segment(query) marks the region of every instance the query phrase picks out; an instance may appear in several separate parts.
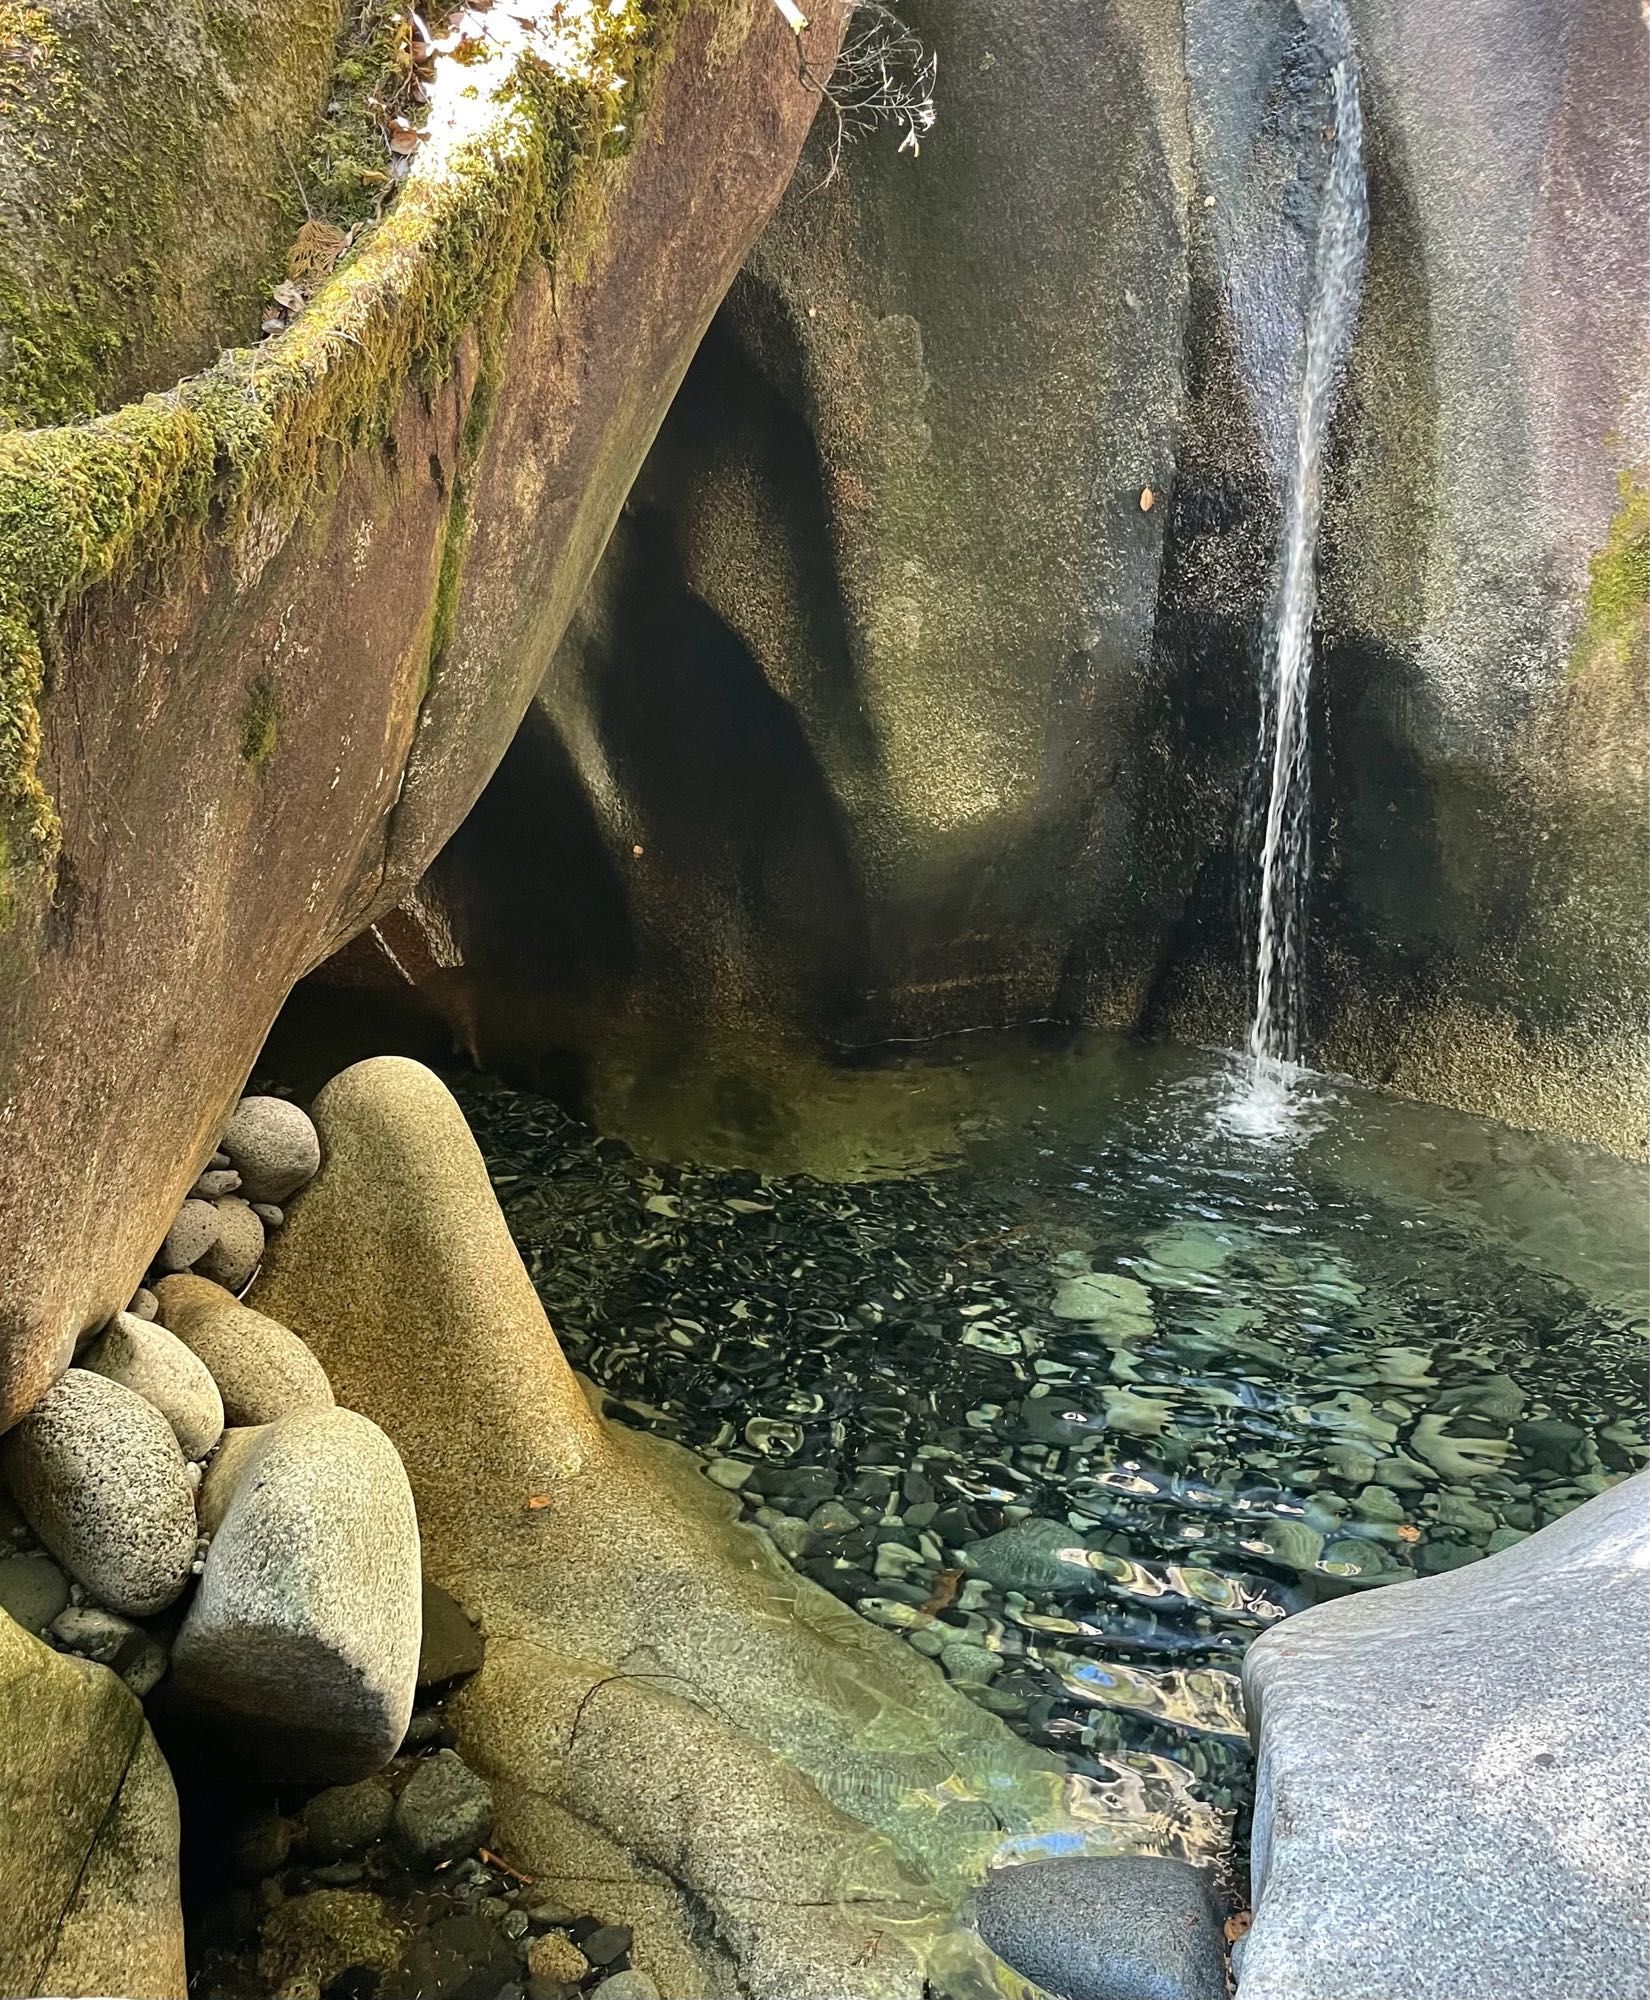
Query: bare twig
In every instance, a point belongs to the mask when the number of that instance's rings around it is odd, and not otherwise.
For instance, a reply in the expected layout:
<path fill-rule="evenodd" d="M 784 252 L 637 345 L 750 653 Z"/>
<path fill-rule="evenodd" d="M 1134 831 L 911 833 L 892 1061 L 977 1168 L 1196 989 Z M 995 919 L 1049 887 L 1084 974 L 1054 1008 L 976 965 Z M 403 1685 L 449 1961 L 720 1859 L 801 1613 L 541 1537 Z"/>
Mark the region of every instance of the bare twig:
<path fill-rule="evenodd" d="M 828 167 L 820 185 L 828 184 L 839 169 L 842 148 L 889 124 L 901 132 L 899 150 L 916 156 L 936 117 L 934 98 L 938 55 L 925 50 L 919 39 L 882 0 L 860 0 L 852 12 L 841 48 L 830 71 L 822 76 L 811 63 L 801 40 L 808 21 L 792 0 L 775 0 L 776 6 L 798 36 L 799 77 L 822 96 L 836 121 L 828 153 Z"/>

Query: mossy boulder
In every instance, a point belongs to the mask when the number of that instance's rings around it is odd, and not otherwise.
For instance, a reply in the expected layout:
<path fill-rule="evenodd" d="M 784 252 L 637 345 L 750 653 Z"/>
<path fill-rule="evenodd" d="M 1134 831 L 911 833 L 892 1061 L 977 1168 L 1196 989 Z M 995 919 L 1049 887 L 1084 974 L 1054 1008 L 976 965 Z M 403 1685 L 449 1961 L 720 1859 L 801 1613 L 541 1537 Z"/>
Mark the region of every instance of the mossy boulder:
<path fill-rule="evenodd" d="M 0 0 L 0 424 L 41 425 L 90 415 L 205 366 L 222 346 L 255 337 L 270 289 L 283 275 L 284 248 L 305 215 L 297 170 L 320 116 L 344 11 L 340 0 L 301 0 L 275 9 L 251 0 L 215 0 L 203 7 L 158 7 L 118 0 Z"/>
<path fill-rule="evenodd" d="M 85 1331 L 105 1322 L 130 1294 L 223 1123 L 291 982 L 410 889 L 484 785 L 538 684 L 702 329 L 786 179 L 819 100 L 797 76 L 794 40 L 768 0 L 640 0 L 578 16 L 584 41 L 455 65 L 431 107 L 432 130 L 386 216 L 319 286 L 291 329 L 162 393 L 79 426 L 0 435 L 0 995 L 0 1080 L 15 1132 L 0 1168 L 0 1421 L 29 1406 Z M 818 32 L 827 61 L 838 11 L 825 8 Z"/>
<path fill-rule="evenodd" d="M 0 1613 L 0 1894 L 0 1991 L 19 1996 L 123 1995 L 132 2000 L 182 2000 L 185 1989 L 181 1908 L 178 1901 L 178 1811 L 172 1782 L 137 1701 L 109 1669 L 53 1652 Z"/>

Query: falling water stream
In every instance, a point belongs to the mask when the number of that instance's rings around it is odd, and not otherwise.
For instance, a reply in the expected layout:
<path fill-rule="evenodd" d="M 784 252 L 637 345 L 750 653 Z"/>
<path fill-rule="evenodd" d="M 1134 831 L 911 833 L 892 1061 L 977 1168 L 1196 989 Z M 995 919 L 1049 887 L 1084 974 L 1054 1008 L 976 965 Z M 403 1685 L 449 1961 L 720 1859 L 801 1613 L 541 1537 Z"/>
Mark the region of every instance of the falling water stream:
<path fill-rule="evenodd" d="M 1264 681 L 1251 839 L 1258 852 L 1255 931 L 1255 1006 L 1249 1033 L 1249 1099 L 1277 1102 L 1301 1053 L 1301 948 L 1309 859 L 1310 776 L 1308 714 L 1324 445 L 1359 306 L 1367 231 L 1358 74 L 1350 30 L 1337 0 L 1303 0 L 1302 12 L 1331 61 L 1334 114 L 1333 150 L 1320 215 L 1289 487 Z"/>

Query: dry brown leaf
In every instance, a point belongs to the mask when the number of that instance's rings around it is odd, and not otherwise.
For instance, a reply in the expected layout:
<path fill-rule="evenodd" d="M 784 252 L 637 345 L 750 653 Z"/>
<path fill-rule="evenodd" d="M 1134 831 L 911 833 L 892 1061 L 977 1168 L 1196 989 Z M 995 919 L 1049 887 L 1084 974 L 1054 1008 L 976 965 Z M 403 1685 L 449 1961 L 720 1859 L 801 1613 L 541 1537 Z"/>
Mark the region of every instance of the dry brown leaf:
<path fill-rule="evenodd" d="M 387 135 L 388 145 L 392 154 L 402 157 L 411 156 L 422 142 L 424 135 L 403 118 L 397 118 L 388 126 Z"/>
<path fill-rule="evenodd" d="M 528 1498 L 526 1505 L 528 1510 L 541 1510 L 551 1505 L 551 1497 L 547 1495 L 533 1495 Z"/>
<path fill-rule="evenodd" d="M 300 227 L 288 251 L 286 266 L 288 278 L 299 283 L 310 282 L 330 271 L 349 241 L 345 233 L 332 224 L 312 217 Z"/>
<path fill-rule="evenodd" d="M 301 311 L 306 301 L 305 292 L 288 278 L 275 286 L 272 295 L 275 304 L 290 316 Z"/>

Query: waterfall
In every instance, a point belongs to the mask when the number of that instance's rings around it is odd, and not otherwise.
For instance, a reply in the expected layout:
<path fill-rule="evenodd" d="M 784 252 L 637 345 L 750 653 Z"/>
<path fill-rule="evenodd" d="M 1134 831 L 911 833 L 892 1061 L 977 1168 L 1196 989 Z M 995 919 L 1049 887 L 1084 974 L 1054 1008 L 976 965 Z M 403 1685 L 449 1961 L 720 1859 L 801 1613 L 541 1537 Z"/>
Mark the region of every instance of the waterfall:
<path fill-rule="evenodd" d="M 1258 860 L 1254 907 L 1255 1005 L 1248 1037 L 1252 1092 L 1275 1092 L 1285 1069 L 1300 1058 L 1302 1024 L 1301 951 L 1309 861 L 1310 777 L 1308 715 L 1324 444 L 1358 310 L 1367 232 L 1359 87 L 1354 44 L 1339 0 L 1299 0 L 1300 11 L 1331 64 L 1334 127 L 1331 159 L 1320 212 L 1295 429 L 1295 444 L 1263 679 L 1262 710 L 1247 835 Z"/>

